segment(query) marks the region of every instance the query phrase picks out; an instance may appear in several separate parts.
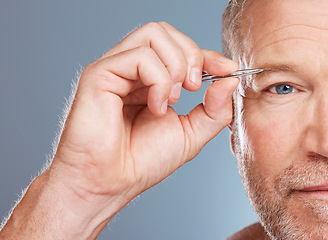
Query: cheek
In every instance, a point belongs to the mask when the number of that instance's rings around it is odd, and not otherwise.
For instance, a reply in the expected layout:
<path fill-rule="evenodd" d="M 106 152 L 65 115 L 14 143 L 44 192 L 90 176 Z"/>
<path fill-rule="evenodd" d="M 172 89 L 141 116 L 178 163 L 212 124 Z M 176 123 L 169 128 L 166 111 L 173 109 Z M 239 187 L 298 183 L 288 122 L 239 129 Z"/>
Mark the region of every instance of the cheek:
<path fill-rule="evenodd" d="M 263 111 L 263 109 L 258 111 L 251 111 L 245 112 L 245 119 L 244 119 L 246 126 L 245 132 L 246 136 L 248 148 L 251 153 L 249 160 L 254 167 L 258 168 L 262 173 L 273 177 L 278 175 L 282 171 L 292 164 L 292 162 L 298 158 L 297 146 L 300 146 L 301 137 L 298 130 L 297 123 L 298 115 L 297 111 L 287 113 L 282 111 Z"/>

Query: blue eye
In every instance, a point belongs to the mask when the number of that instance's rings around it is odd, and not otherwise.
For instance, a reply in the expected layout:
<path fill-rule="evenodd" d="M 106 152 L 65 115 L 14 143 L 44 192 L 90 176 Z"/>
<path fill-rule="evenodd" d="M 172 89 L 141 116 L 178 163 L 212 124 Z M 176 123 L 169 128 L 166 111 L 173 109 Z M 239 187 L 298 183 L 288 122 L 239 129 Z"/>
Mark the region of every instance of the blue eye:
<path fill-rule="evenodd" d="M 295 92 L 294 86 L 293 88 L 291 85 L 285 84 L 280 84 L 269 88 L 268 91 L 281 95 L 284 95 L 289 94 Z"/>

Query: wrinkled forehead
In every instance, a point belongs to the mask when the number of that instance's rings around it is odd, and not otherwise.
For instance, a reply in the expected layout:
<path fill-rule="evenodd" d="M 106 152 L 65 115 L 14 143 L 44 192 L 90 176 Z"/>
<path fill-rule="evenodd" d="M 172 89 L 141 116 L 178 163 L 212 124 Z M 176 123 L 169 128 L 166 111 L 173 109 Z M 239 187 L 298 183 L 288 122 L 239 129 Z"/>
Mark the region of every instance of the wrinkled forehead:
<path fill-rule="evenodd" d="M 271 44 L 282 41 L 286 38 L 292 39 L 297 38 L 301 39 L 306 38 L 310 40 L 312 38 L 316 40 L 327 37 L 323 34 L 327 34 L 328 26 L 328 0 L 251 0 L 247 6 L 243 15 L 242 27 L 243 35 L 247 37 L 253 47 L 253 49 L 257 51 L 269 46 Z"/>
<path fill-rule="evenodd" d="M 297 66 L 298 68 L 311 69 L 312 75 L 317 74 L 324 69 L 328 69 L 328 31 L 328 0 L 249 0 L 244 11 L 241 23 L 241 32 L 243 45 L 240 56 L 240 63 L 242 68 L 260 68 L 269 69 L 273 66 Z M 242 91 L 252 84 L 255 80 L 253 77 L 243 78 L 239 89 Z"/>

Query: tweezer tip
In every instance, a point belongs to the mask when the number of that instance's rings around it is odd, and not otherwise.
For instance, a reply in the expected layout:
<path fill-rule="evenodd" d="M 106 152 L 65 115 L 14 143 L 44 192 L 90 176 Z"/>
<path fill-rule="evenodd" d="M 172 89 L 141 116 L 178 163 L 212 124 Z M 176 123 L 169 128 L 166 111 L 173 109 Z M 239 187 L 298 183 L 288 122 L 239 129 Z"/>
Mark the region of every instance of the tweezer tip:
<path fill-rule="evenodd" d="M 264 71 L 264 69 L 253 69 L 256 70 L 256 73 L 260 73 Z"/>
<path fill-rule="evenodd" d="M 240 70 L 236 72 L 242 72 L 246 74 L 247 73 L 251 74 L 255 74 L 265 71 L 262 69 L 248 69 L 244 70 Z"/>

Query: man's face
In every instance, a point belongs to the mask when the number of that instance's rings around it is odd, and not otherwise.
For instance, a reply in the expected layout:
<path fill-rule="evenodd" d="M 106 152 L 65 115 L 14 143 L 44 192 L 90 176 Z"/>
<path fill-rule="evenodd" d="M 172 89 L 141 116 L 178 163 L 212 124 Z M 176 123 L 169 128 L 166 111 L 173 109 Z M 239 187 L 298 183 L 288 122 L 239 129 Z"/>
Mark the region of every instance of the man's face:
<path fill-rule="evenodd" d="M 243 92 L 237 96 L 236 117 L 236 125 L 232 138 L 242 177 L 247 191 L 254 207 L 267 231 L 277 239 L 328 239 L 328 0 L 261 0 L 252 2 L 247 8 L 243 23 L 243 29 L 245 33 L 251 33 L 248 40 L 251 47 L 252 61 L 249 67 L 266 69 L 265 71 L 249 81 Z"/>

